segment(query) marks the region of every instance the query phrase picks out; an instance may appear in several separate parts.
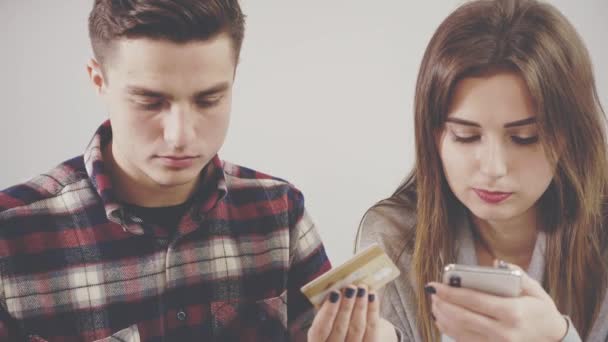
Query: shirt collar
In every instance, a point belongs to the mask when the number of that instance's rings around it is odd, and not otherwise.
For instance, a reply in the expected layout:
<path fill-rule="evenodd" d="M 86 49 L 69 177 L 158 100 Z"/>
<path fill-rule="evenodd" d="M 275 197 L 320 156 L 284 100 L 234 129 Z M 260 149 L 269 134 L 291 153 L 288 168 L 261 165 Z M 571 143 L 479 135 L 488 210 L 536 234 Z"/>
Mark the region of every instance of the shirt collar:
<path fill-rule="evenodd" d="M 84 154 L 85 168 L 92 184 L 102 201 L 108 219 L 120 225 L 127 231 L 137 234 L 143 234 L 140 220 L 129 218 L 124 207 L 118 199 L 113 189 L 110 174 L 110 164 L 104 160 L 103 151 L 112 140 L 112 130 L 110 120 L 106 120 L 97 130 L 86 149 Z M 223 163 L 216 154 L 201 174 L 202 178 L 193 196 L 193 207 L 197 208 L 196 212 L 200 215 L 208 212 L 227 195 L 227 187 Z"/>

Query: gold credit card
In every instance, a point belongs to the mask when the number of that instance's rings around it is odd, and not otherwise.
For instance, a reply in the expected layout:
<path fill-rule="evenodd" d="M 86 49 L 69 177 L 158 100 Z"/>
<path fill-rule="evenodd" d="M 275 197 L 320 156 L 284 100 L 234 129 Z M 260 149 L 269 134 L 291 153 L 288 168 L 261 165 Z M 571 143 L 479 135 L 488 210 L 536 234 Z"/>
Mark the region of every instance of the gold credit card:
<path fill-rule="evenodd" d="M 349 285 L 366 285 L 371 290 L 378 290 L 401 274 L 399 270 L 392 261 L 380 247 L 380 246 L 374 243 L 358 253 L 341 265 L 330 270 L 312 281 L 301 288 L 302 293 L 307 297 L 314 306 L 318 308 L 323 302 L 329 293 L 334 290 L 339 290 Z"/>

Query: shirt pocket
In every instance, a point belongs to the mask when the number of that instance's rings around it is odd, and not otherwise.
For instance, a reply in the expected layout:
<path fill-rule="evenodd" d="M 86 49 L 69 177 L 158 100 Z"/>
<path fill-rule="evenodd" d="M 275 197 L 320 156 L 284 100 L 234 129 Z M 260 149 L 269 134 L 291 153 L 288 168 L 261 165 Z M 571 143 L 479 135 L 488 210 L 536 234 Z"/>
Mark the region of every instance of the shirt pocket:
<path fill-rule="evenodd" d="M 211 308 L 214 336 L 217 340 L 228 341 L 288 341 L 287 326 L 287 293 L 285 290 L 280 296 L 255 300 L 242 299 L 212 302 Z"/>

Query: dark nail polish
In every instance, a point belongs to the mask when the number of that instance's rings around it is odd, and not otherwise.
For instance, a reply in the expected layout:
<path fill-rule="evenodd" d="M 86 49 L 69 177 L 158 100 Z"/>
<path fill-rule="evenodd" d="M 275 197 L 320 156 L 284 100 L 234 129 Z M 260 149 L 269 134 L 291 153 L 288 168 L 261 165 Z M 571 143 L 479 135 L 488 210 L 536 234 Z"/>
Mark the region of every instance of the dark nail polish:
<path fill-rule="evenodd" d="M 424 287 L 425 292 L 428 294 L 434 294 L 436 293 L 436 289 L 432 286 L 428 285 Z"/>
<path fill-rule="evenodd" d="M 345 296 L 348 298 L 352 298 L 353 297 L 355 293 L 355 289 L 351 288 L 346 288 L 345 292 Z"/>
<path fill-rule="evenodd" d="M 369 294 L 368 297 L 368 301 L 370 302 L 374 302 L 375 300 L 375 295 L 373 294 Z"/>
<path fill-rule="evenodd" d="M 436 321 L 436 316 L 435 318 L 434 314 L 431 313 L 431 317 L 433 321 Z"/>
<path fill-rule="evenodd" d="M 364 288 L 358 288 L 357 293 L 357 297 L 362 297 L 364 296 L 366 292 Z"/>
<path fill-rule="evenodd" d="M 330 294 L 329 299 L 331 303 L 336 303 L 338 301 L 339 297 L 339 293 L 335 291 L 332 291 Z"/>

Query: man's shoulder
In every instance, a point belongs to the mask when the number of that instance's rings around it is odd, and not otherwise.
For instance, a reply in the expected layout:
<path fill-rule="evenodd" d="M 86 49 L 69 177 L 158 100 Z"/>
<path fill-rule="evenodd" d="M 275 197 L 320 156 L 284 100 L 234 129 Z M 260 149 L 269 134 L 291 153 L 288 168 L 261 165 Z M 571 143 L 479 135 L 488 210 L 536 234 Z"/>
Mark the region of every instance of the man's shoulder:
<path fill-rule="evenodd" d="M 271 213 L 275 218 L 280 217 L 286 220 L 285 224 L 290 227 L 294 227 L 305 215 L 305 201 L 303 193 L 291 183 L 284 179 L 280 178 L 249 168 L 223 161 L 223 166 L 227 190 L 229 195 L 226 201 L 233 209 L 237 210 L 243 215 L 248 217 Z"/>
<path fill-rule="evenodd" d="M 222 161 L 223 166 L 223 170 L 226 176 L 227 187 L 232 190 L 244 189 L 253 190 L 257 188 L 261 190 L 280 189 L 287 191 L 291 191 L 300 192 L 293 184 L 286 180 L 272 175 L 226 161 Z"/>
<path fill-rule="evenodd" d="M 34 177 L 27 181 L 12 186 L 0 191 L 0 221 L 5 213 L 18 208 L 30 206 L 39 202 L 51 199 L 62 193 L 65 189 L 82 180 L 88 178 L 84 165 L 83 156 L 78 156 L 62 163 L 47 172 Z"/>

